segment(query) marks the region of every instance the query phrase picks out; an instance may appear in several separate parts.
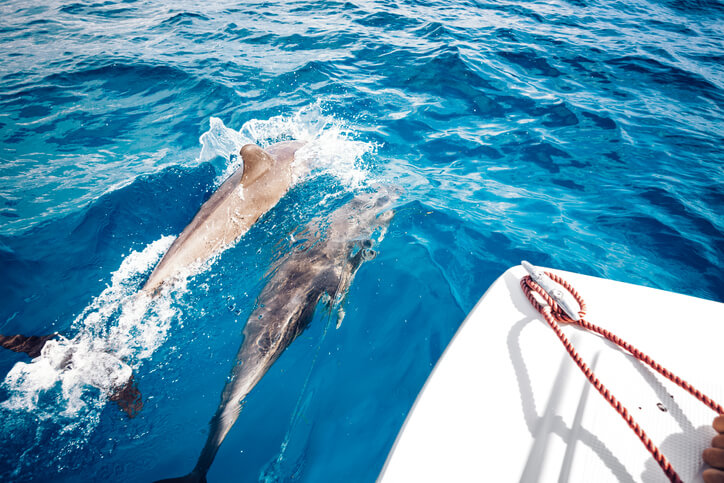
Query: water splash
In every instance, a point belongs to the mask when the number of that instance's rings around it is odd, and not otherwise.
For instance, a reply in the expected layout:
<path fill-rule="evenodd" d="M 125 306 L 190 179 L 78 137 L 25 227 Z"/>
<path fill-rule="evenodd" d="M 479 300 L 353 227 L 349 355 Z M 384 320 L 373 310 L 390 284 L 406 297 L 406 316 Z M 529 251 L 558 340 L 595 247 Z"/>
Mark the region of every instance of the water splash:
<path fill-rule="evenodd" d="M 343 122 L 324 113 L 319 102 L 303 108 L 289 116 L 275 116 L 265 120 L 252 119 L 244 124 L 239 131 L 226 127 L 220 118 L 210 117 L 210 129 L 199 138 L 202 148 L 197 162 L 205 162 L 218 158 L 228 160 L 232 154 L 237 153 L 244 144 L 253 143 L 265 147 L 278 142 L 289 140 L 300 140 L 308 143 L 296 153 L 295 165 L 301 168 L 295 174 L 295 183 L 303 178 L 299 173 L 310 171 L 308 176 L 331 175 L 349 189 L 357 189 L 363 186 L 370 177 L 368 166 L 366 159 L 376 151 L 377 147 L 374 143 L 355 140 L 355 132 Z M 237 157 L 225 165 L 222 173 L 217 181 L 219 184 L 243 164 L 241 159 Z"/>
<path fill-rule="evenodd" d="M 28 363 L 19 362 L 10 370 L 2 384 L 9 394 L 9 398 L 0 405 L 5 410 L 30 412 L 41 421 L 51 419 L 58 423 L 62 421 L 66 430 L 71 430 L 82 420 L 86 438 L 95 425 L 110 393 L 128 382 L 134 370 L 163 343 L 174 319 L 179 315 L 176 300 L 184 292 L 183 287 L 174 286 L 154 299 L 138 292 L 138 287 L 173 242 L 174 237 L 166 236 L 150 244 L 143 251 L 133 251 L 123 261 L 119 269 L 113 273 L 111 283 L 73 322 L 72 330 L 76 334 L 70 338 L 61 336 L 46 343 L 40 356 Z"/>

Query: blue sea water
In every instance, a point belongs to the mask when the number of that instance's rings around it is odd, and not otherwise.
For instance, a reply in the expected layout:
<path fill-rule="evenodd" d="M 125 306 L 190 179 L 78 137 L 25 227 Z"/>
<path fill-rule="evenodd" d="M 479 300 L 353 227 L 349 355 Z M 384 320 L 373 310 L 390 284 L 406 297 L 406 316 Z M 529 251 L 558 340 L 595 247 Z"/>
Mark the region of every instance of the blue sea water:
<path fill-rule="evenodd" d="M 352 195 L 380 182 L 403 189 L 378 257 L 362 266 L 351 287 L 345 319 L 339 329 L 319 310 L 308 330 L 294 342 L 250 395 L 208 475 L 210 481 L 374 481 L 421 385 L 465 316 L 495 277 L 522 259 L 548 266 L 724 301 L 724 4 L 716 0 L 397 1 L 152 2 L 148 0 L 69 3 L 8 0 L 0 7 L 0 333 L 63 334 L 81 351 L 116 353 L 132 367 L 145 403 L 140 415 L 130 420 L 87 383 L 80 368 L 62 373 L 5 350 L 0 356 L 0 481 L 146 481 L 183 474 L 193 468 L 241 339 L 241 332 L 283 239 L 313 217 L 328 214 Z M 237 243 L 183 288 L 141 315 L 134 310 L 133 295 L 173 239 L 234 166 L 228 155 L 246 141 L 266 145 L 289 138 L 306 139 L 316 155 L 315 169 Z"/>

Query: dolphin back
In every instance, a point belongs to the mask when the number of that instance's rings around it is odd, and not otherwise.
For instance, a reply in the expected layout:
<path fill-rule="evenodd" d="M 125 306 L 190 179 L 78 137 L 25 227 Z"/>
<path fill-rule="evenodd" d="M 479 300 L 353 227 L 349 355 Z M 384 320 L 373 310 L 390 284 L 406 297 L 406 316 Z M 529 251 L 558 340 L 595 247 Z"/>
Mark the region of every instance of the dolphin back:
<path fill-rule="evenodd" d="M 215 193 L 204 203 L 191 221 L 174 242 L 155 268 L 142 289 L 152 295 L 157 294 L 164 283 L 186 273 L 195 271 L 214 256 L 235 243 L 257 220 L 274 206 L 290 188 L 293 182 L 292 167 L 295 153 L 304 143 L 290 141 L 270 146 L 267 151 L 255 145 L 245 145 L 240 152 L 244 165 L 225 180 Z"/>

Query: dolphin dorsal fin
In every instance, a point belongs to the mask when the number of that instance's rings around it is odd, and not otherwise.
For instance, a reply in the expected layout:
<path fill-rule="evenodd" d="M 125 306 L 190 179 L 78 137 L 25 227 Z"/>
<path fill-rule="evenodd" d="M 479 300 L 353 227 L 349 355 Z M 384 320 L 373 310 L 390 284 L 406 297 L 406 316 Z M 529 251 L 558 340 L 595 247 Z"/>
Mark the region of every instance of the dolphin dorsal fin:
<path fill-rule="evenodd" d="M 274 158 L 259 146 L 254 144 L 247 144 L 241 148 L 240 152 L 243 162 L 243 173 L 241 181 L 245 186 L 252 183 L 266 172 L 274 162 Z"/>

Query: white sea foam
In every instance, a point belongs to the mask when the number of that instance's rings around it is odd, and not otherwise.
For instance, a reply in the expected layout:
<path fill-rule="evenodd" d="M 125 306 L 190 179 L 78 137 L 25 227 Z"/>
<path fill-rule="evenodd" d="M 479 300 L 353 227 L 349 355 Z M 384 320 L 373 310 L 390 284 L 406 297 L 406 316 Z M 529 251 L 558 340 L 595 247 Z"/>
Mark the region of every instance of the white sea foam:
<path fill-rule="evenodd" d="M 125 385 L 135 369 L 163 343 L 174 319 L 178 314 L 173 302 L 183 291 L 175 287 L 152 300 L 147 295 L 138 293 L 139 284 L 170 246 L 175 237 L 167 236 L 152 243 L 140 252 L 134 251 L 125 258 L 120 267 L 112 276 L 111 284 L 73 321 L 70 339 L 62 336 L 46 343 L 40 356 L 28 363 L 18 361 L 2 382 L 11 397 L 1 404 L 7 410 L 30 411 L 39 419 L 54 418 L 58 416 L 84 421 L 85 425 L 90 421 L 96 421 L 109 393 Z M 52 401 L 47 405 L 42 402 L 50 393 Z"/>
<path fill-rule="evenodd" d="M 210 117 L 210 129 L 199 138 L 202 146 L 198 161 L 203 162 L 220 157 L 226 161 L 245 144 L 252 143 L 265 147 L 277 142 L 288 140 L 306 141 L 306 145 L 295 154 L 295 182 L 304 177 L 325 174 L 333 176 L 347 188 L 354 189 L 361 187 L 369 178 L 369 172 L 364 159 L 375 152 L 376 144 L 355 139 L 353 130 L 334 117 L 323 113 L 319 102 L 301 109 L 291 116 L 275 116 L 266 120 L 254 119 L 246 122 L 239 131 L 226 127 L 220 118 Z M 217 181 L 221 182 L 242 165 L 242 160 L 238 156 L 235 161 L 229 162 L 224 166 L 223 172 Z"/>

